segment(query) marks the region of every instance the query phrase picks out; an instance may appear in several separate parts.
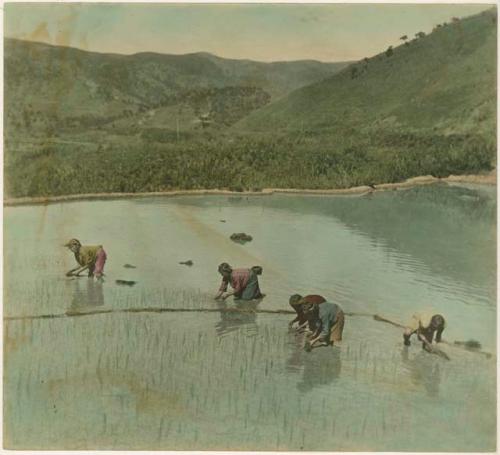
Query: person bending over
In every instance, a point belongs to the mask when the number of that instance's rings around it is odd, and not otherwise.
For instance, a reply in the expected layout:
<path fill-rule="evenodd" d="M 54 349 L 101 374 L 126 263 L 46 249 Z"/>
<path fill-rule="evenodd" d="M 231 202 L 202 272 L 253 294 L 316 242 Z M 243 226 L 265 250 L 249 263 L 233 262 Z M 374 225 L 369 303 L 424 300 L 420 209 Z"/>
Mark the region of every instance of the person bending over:
<path fill-rule="evenodd" d="M 413 334 L 416 334 L 418 339 L 422 342 L 423 349 L 429 351 L 435 335 L 435 339 L 436 343 L 441 342 L 441 338 L 446 324 L 444 317 L 440 314 L 424 313 L 418 313 L 413 315 L 403 334 L 404 344 L 406 346 L 410 346 L 410 339 Z"/>
<path fill-rule="evenodd" d="M 326 345 L 332 345 L 336 342 L 342 341 L 342 337 L 344 326 L 344 313 L 341 307 L 337 304 L 329 302 L 325 302 L 321 304 L 317 304 L 303 303 L 304 312 L 315 322 L 315 330 L 311 337 L 310 344 L 311 349 L 315 344 Z"/>
<path fill-rule="evenodd" d="M 224 300 L 231 296 L 239 300 L 247 300 L 260 299 L 264 297 L 260 290 L 257 274 L 259 276 L 262 272 L 262 268 L 258 266 L 250 268 L 242 268 L 234 269 L 227 263 L 223 263 L 218 266 L 218 271 L 222 276 L 222 282 L 218 292 L 215 297 L 216 300 L 220 299 Z M 230 285 L 233 290 L 228 292 L 228 285 Z"/>

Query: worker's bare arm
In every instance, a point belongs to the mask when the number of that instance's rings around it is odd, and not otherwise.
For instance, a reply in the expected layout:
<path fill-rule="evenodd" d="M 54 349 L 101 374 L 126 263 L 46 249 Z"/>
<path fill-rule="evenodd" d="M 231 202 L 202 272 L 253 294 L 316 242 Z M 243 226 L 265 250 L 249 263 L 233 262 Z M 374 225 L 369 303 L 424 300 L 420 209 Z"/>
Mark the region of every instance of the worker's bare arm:
<path fill-rule="evenodd" d="M 413 334 L 417 332 L 417 331 L 407 327 L 405 330 L 403 335 L 404 339 L 404 343 L 407 347 L 408 346 L 412 343 L 410 343 L 410 339 Z"/>
<path fill-rule="evenodd" d="M 424 346 L 425 347 L 423 348 L 429 352 L 435 351 L 434 350 L 430 342 L 426 339 L 424 335 L 419 332 L 417 332 L 417 336 L 419 340 L 423 343 Z"/>
<path fill-rule="evenodd" d="M 214 298 L 216 299 L 214 300 L 216 300 L 220 299 L 223 294 L 223 291 L 218 291 Z"/>
<path fill-rule="evenodd" d="M 307 328 L 308 324 L 308 321 L 305 322 L 297 327 L 297 330 L 301 331 Z M 298 317 L 297 318 L 298 320 Z"/>
<path fill-rule="evenodd" d="M 314 339 L 319 337 L 321 333 L 321 327 L 319 327 L 312 333 L 311 338 L 312 339 Z"/>
<path fill-rule="evenodd" d="M 80 274 L 81 273 L 89 268 L 89 265 L 85 265 L 83 266 L 78 269 L 76 270 L 78 270 L 75 274 L 75 276 L 79 276 Z"/>
<path fill-rule="evenodd" d="M 79 267 L 72 269 L 67 272 L 66 271 L 66 276 L 68 276 L 68 277 L 73 275 L 74 271 L 76 271 Z"/>
<path fill-rule="evenodd" d="M 222 299 L 224 300 L 231 296 L 232 296 L 237 292 L 235 291 L 229 291 L 231 292 L 226 292 L 222 294 Z"/>
<path fill-rule="evenodd" d="M 320 333 L 320 335 L 316 337 L 311 339 L 310 344 L 311 348 L 312 347 L 317 343 L 323 343 L 321 344 L 326 345 L 328 344 L 323 336 Z"/>
<path fill-rule="evenodd" d="M 70 270 L 66 273 L 66 276 L 71 276 L 78 275 L 74 273 L 76 272 L 80 273 L 82 266 L 78 266 Z"/>

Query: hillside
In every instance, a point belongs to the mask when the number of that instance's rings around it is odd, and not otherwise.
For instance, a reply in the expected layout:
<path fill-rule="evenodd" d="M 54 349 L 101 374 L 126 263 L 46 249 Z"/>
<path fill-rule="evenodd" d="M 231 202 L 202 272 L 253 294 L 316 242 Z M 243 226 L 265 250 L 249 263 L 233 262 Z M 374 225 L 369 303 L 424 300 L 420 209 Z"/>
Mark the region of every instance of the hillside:
<path fill-rule="evenodd" d="M 260 63 L 242 60 L 225 60 L 205 53 L 177 56 L 144 53 L 131 56 L 96 54 L 72 49 L 8 40 L 5 44 L 5 197 L 40 196 L 88 193 L 161 191 L 174 189 L 227 188 L 239 191 L 266 188 L 337 188 L 400 181 L 420 175 L 444 176 L 488 172 L 496 166 L 496 9 L 438 27 L 426 37 L 422 34 L 406 43 L 351 65 L 326 78 L 325 72 L 338 70 L 342 64 L 330 65 L 316 62 Z"/>
<path fill-rule="evenodd" d="M 244 118 L 235 128 L 246 131 L 294 131 L 303 130 L 313 133 L 334 133 L 355 127 L 357 133 L 381 130 L 444 133 L 472 133 L 491 138 L 495 135 L 496 119 L 496 10 L 490 10 L 481 14 L 436 27 L 429 35 L 412 39 L 396 48 L 353 64 L 339 73 L 325 80 L 297 90 L 286 97 L 266 106 Z"/>
<path fill-rule="evenodd" d="M 40 137 L 64 130 L 78 131 L 117 122 L 116 127 L 128 127 L 132 125 L 155 126 L 155 122 L 165 126 L 165 121 L 175 128 L 181 118 L 180 127 L 186 130 L 199 125 L 201 116 L 209 117 L 210 122 L 226 126 L 235 122 L 253 110 L 297 88 L 325 78 L 344 67 L 345 63 L 324 63 L 313 61 L 266 63 L 243 60 L 228 60 L 204 53 L 181 55 L 166 55 L 151 53 L 128 55 L 103 54 L 44 44 L 10 39 L 5 39 L 4 43 L 6 135 L 12 136 L 19 132 Z"/>

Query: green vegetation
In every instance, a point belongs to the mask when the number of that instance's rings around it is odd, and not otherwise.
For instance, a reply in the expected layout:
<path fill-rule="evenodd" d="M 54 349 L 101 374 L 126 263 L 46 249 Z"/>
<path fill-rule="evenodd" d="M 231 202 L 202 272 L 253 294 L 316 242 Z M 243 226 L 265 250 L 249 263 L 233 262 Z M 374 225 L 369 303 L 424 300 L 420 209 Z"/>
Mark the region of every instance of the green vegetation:
<path fill-rule="evenodd" d="M 62 135 L 85 133 L 90 129 L 138 126 L 149 127 L 161 122 L 176 123 L 179 119 L 181 129 L 191 129 L 199 123 L 199 115 L 208 115 L 217 127 L 233 123 L 251 111 L 298 88 L 328 77 L 347 65 L 347 63 L 326 63 L 311 61 L 264 63 L 245 60 L 230 60 L 203 53 L 183 55 L 165 55 L 150 53 L 141 53 L 133 55 L 116 55 L 87 52 L 76 49 L 10 39 L 5 39 L 5 129 L 8 136 L 50 137 L 55 134 Z"/>
<path fill-rule="evenodd" d="M 477 135 L 432 136 L 412 134 L 356 135 L 356 141 L 341 141 L 334 136 L 308 137 L 307 133 L 269 136 L 254 135 L 231 137 L 213 137 L 209 135 L 176 139 L 175 132 L 147 143 L 132 137 L 130 142 L 99 144 L 56 144 L 36 149 L 19 160 L 6 163 L 6 190 L 9 195 L 30 196 L 71 194 L 95 192 L 124 192 L 159 191 L 178 189 L 228 188 L 235 191 L 258 190 L 267 187 L 314 188 L 341 188 L 371 183 L 396 182 L 413 175 L 432 174 L 438 176 L 479 172 L 490 167 L 496 148 Z M 354 131 L 345 135 L 350 138 Z M 142 148 L 148 151 L 138 153 Z"/>
<path fill-rule="evenodd" d="M 496 134 L 496 10 L 490 10 L 441 28 L 425 36 L 419 33 L 419 38 L 411 41 L 408 46 L 402 45 L 391 49 L 392 53 L 389 59 L 385 52 L 370 58 L 368 62 L 354 64 L 358 69 L 357 78 L 351 79 L 351 66 L 328 79 L 297 90 L 286 97 L 250 114 L 237 125 L 239 130 L 252 131 L 295 131 L 302 128 L 313 131 L 317 134 L 342 132 L 345 127 L 355 128 L 357 132 L 371 131 L 383 134 L 387 130 L 447 135 L 455 133 L 475 133 L 492 139 Z"/>
<path fill-rule="evenodd" d="M 324 73 L 337 71 L 341 66 L 322 66 L 319 62 L 262 63 L 220 59 L 208 54 L 170 56 L 139 54 L 132 56 L 104 55 L 17 41 L 6 40 L 5 179 L 7 197 L 56 195 L 97 192 L 132 192 L 206 188 L 229 188 L 235 190 L 257 190 L 265 187 L 336 188 L 396 181 L 423 174 L 442 175 L 485 172 L 495 167 L 496 145 L 496 10 L 440 26 L 427 35 L 419 32 L 411 42 L 406 34 L 400 38 L 403 44 L 355 63 L 326 79 Z M 284 91 L 303 86 L 285 96 Z"/>

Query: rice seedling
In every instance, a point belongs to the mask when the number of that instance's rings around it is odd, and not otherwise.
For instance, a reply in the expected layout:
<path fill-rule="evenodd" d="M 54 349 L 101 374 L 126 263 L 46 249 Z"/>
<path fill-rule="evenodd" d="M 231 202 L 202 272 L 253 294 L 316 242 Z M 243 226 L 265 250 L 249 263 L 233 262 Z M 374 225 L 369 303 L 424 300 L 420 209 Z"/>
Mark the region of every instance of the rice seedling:
<path fill-rule="evenodd" d="M 404 359 L 398 330 L 379 326 L 369 318 L 347 317 L 345 342 L 341 348 L 321 348 L 305 354 L 294 334 L 287 333 L 288 314 L 254 314 L 251 318 L 239 317 L 221 325 L 222 315 L 217 312 L 160 312 L 157 308 L 218 309 L 205 291 L 149 281 L 142 274 L 133 290 L 105 285 L 103 305 L 91 307 L 116 311 L 86 316 L 4 321 L 5 361 L 5 440 L 9 446 L 19 448 L 64 448 L 209 449 L 220 450 L 228 448 L 302 450 L 413 450 L 490 449 L 494 443 L 494 363 L 464 350 L 446 365 L 436 365 L 421 353 L 421 346 L 413 344 Z M 72 305 L 80 311 L 90 311 L 74 295 L 88 295 L 85 282 L 58 281 L 56 272 L 37 271 L 33 280 L 21 277 L 23 268 L 30 266 L 29 256 L 16 258 L 6 284 L 7 296 L 5 310 L 6 317 L 64 312 Z M 353 214 L 358 206 L 340 204 L 329 199 L 318 203 L 269 198 L 261 203 L 270 210 L 274 204 L 290 204 L 285 210 L 276 208 L 286 222 L 298 212 L 311 209 Z M 384 260 L 384 269 L 394 265 L 387 242 L 369 242 L 357 234 L 356 241 L 349 245 L 349 252 L 359 247 L 368 261 Z M 408 261 L 392 271 L 396 298 L 422 288 L 408 286 Z M 346 309 L 362 300 L 357 288 L 348 292 L 339 287 Z M 485 415 L 479 419 L 467 415 L 469 407 L 462 397 L 471 395 Z M 262 302 L 261 307 L 280 310 L 287 298 L 281 296 Z M 445 415 L 447 423 L 428 430 L 425 419 Z M 425 286 L 426 291 L 439 298 L 443 290 Z M 322 244 L 311 243 L 328 258 L 330 253 Z M 348 229 L 343 227 L 339 234 L 345 242 Z M 374 275 L 388 288 L 384 275 Z M 371 281 L 369 291 L 376 295 L 377 288 Z M 288 282 L 276 280 L 281 287 L 292 286 Z M 321 279 L 316 286 L 329 290 Z M 396 299 L 389 301 L 396 312 Z M 356 277 L 356 287 L 365 284 Z M 266 236 L 260 233 L 254 237 L 265 240 Z M 341 268 L 334 273 L 347 276 Z M 133 273 L 143 273 L 142 265 Z M 401 435 L 411 435 L 407 443 Z M 476 283 L 471 289 L 484 289 Z M 309 224 L 299 227 L 307 232 Z M 381 299 L 374 294 L 377 306 Z"/>

